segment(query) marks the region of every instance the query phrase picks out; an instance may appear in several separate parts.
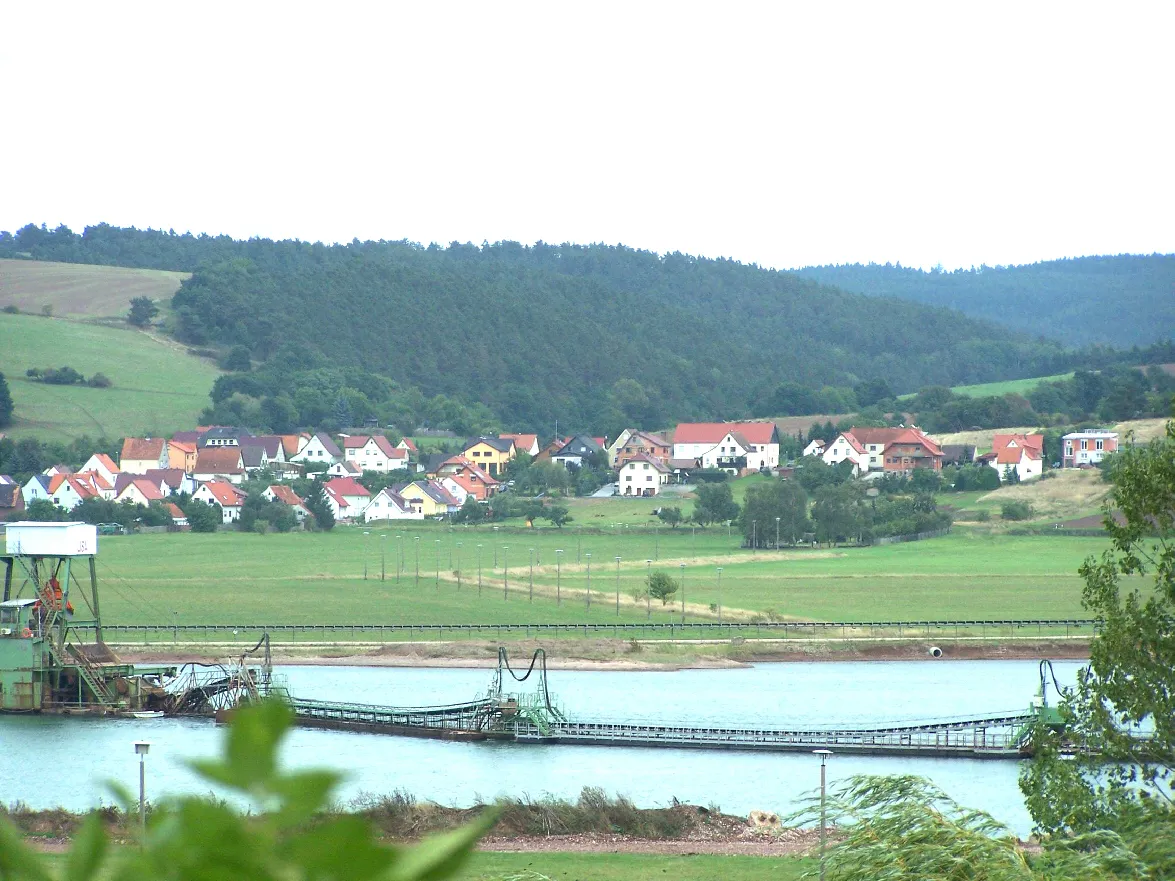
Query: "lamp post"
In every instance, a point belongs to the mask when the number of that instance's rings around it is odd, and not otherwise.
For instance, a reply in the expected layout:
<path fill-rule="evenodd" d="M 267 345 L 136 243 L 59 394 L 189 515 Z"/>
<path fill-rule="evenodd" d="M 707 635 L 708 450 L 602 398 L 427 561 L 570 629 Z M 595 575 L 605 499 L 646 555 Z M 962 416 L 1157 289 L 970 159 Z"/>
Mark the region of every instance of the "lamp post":
<path fill-rule="evenodd" d="M 439 559 L 440 539 L 434 539 L 435 580 L 435 587 L 439 590 Z"/>
<path fill-rule="evenodd" d="M 723 571 L 722 567 L 717 567 L 718 604 L 718 624 L 722 623 L 722 586 L 721 576 Z"/>
<path fill-rule="evenodd" d="M 757 521 L 752 521 L 753 530 L 752 535 L 752 550 L 757 550 Z"/>
<path fill-rule="evenodd" d="M 590 611 L 591 599 L 590 574 L 590 567 L 591 553 L 589 552 L 584 555 L 586 562 L 586 577 L 587 581 L 586 600 L 586 607 L 588 611 Z"/>
<path fill-rule="evenodd" d="M 832 755 L 832 751 L 825 749 L 819 749 L 812 752 L 819 756 L 821 761 L 820 770 L 820 787 L 821 791 L 820 804 L 820 877 L 821 881 L 825 878 L 825 860 L 827 829 L 826 820 L 826 764 L 828 757 Z"/>
<path fill-rule="evenodd" d="M 779 532 L 780 522 L 781 518 L 777 516 L 775 519 L 776 528 L 775 543 L 775 550 L 779 550 Z"/>
<path fill-rule="evenodd" d="M 420 569 L 419 566 L 419 548 L 420 536 L 414 536 L 414 541 L 415 575 L 416 586 L 419 586 Z"/>
<path fill-rule="evenodd" d="M 497 551 L 498 547 L 496 543 L 499 527 L 495 525 L 492 527 L 494 536 L 494 554 L 495 552 L 494 560 L 493 569 L 496 569 L 498 564 Z"/>
<path fill-rule="evenodd" d="M 659 560 L 659 526 L 655 525 L 655 548 L 654 559 Z"/>
<path fill-rule="evenodd" d="M 564 552 L 563 549 L 555 549 L 557 568 L 557 606 L 561 606 L 561 556 Z"/>
<path fill-rule="evenodd" d="M 400 582 L 403 566 L 404 552 L 403 535 L 399 533 L 396 536 L 399 549 L 398 559 L 396 561 L 396 578 L 398 584 Z"/>
<path fill-rule="evenodd" d="M 478 594 L 481 595 L 482 587 L 482 578 L 481 555 L 482 543 L 477 543 L 477 558 L 478 580 Z"/>
<path fill-rule="evenodd" d="M 363 554 L 363 579 L 368 580 L 368 538 L 370 534 L 369 530 L 362 533 L 364 537 L 362 542 Z"/>
<path fill-rule="evenodd" d="M 178 620 L 179 614 L 178 610 L 173 610 L 173 643 L 178 643 Z"/>
<path fill-rule="evenodd" d="M 616 591 L 616 615 L 619 616 L 620 606 L 620 568 L 621 558 L 619 555 L 614 557 L 616 564 L 616 581 L 615 585 Z"/>
<path fill-rule="evenodd" d="M 686 593 L 685 595 L 685 563 L 679 563 L 680 571 L 681 605 L 681 617 L 683 626 L 685 622 Z"/>
<path fill-rule="evenodd" d="M 503 554 L 504 582 L 504 601 L 508 600 L 508 559 L 507 554 L 508 550 L 508 546 L 503 546 L 502 550 Z"/>
<path fill-rule="evenodd" d="M 535 549 L 530 547 L 529 551 L 530 555 L 529 568 L 529 602 L 533 604 L 533 579 L 534 561 Z"/>
<path fill-rule="evenodd" d="M 145 838 L 145 808 L 146 804 L 145 795 L 145 758 L 149 751 L 150 747 L 150 742 L 144 741 L 135 741 L 134 746 L 135 753 L 140 757 L 139 778 L 139 809 L 141 832 Z"/>
<path fill-rule="evenodd" d="M 385 582 L 386 572 L 386 541 L 387 535 L 383 533 L 380 534 L 381 566 L 381 582 Z"/>
<path fill-rule="evenodd" d="M 647 620 L 651 620 L 651 593 L 649 589 L 651 577 L 651 564 L 652 560 L 648 559 L 646 561 L 646 592 Z"/>
<path fill-rule="evenodd" d="M 463 544 L 462 542 L 456 542 L 457 556 L 457 588 L 460 592 L 461 586 L 462 573 L 461 570 L 461 551 Z"/>

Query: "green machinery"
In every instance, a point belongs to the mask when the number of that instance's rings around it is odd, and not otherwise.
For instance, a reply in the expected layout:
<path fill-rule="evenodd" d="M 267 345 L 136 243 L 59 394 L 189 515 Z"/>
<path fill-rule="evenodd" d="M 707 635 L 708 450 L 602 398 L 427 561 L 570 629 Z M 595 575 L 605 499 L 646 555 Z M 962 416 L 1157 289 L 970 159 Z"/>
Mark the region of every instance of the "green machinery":
<path fill-rule="evenodd" d="M 96 568 L 97 534 L 94 526 L 82 523 L 16 523 L 6 525 L 6 554 L 0 557 L 4 580 L 0 606 L 0 712 L 76 712 L 121 713 L 150 712 L 160 708 L 167 697 L 162 682 L 175 674 L 175 667 L 134 667 L 119 660 L 103 642 Z"/>

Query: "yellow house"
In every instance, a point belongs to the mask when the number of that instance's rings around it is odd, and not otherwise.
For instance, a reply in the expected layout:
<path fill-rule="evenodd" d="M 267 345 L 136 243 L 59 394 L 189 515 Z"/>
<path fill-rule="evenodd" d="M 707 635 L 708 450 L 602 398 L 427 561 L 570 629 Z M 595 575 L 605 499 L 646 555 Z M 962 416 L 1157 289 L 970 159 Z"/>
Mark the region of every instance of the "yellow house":
<path fill-rule="evenodd" d="M 426 517 L 442 516 L 452 512 L 459 508 L 454 497 L 442 486 L 434 481 L 418 481 L 406 485 L 396 491 L 409 505 L 412 511 L 421 513 Z"/>
<path fill-rule="evenodd" d="M 515 443 L 513 438 L 479 437 L 469 441 L 463 450 L 463 455 L 491 476 L 496 477 L 503 473 L 507 464 L 515 456 Z"/>
<path fill-rule="evenodd" d="M 197 444 L 193 443 L 169 440 L 167 445 L 168 451 L 168 467 L 181 469 L 188 474 L 192 474 L 195 469 L 197 457 Z"/>

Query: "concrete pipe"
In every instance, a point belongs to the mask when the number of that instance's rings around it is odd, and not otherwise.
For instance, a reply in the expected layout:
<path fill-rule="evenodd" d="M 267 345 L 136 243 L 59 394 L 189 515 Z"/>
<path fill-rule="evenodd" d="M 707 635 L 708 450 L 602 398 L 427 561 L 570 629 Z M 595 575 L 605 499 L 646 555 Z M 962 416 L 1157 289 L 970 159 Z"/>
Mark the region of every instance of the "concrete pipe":
<path fill-rule="evenodd" d="M 928 652 L 931 657 L 936 658 L 940 658 L 943 656 L 943 652 L 941 648 L 937 646 L 931 646 Z"/>

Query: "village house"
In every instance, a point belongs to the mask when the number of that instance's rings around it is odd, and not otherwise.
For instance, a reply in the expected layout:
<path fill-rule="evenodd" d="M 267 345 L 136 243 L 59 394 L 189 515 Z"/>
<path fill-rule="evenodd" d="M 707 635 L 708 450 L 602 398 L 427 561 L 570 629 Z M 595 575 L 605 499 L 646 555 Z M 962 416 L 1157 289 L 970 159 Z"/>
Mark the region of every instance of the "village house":
<path fill-rule="evenodd" d="M 1088 467 L 1099 464 L 1106 455 L 1117 451 L 1119 447 L 1119 435 L 1115 432 L 1102 429 L 1093 429 L 1066 434 L 1062 438 L 1062 468 Z"/>
<path fill-rule="evenodd" d="M 112 494 L 113 490 L 99 475 L 92 473 L 69 475 L 60 474 L 51 478 L 48 490 L 50 500 L 58 507 L 64 510 L 71 510 L 86 499 L 102 499 L 104 491 Z"/>
<path fill-rule="evenodd" d="M 222 517 L 222 523 L 227 525 L 235 522 L 240 519 L 241 510 L 246 499 L 246 494 L 231 484 L 220 480 L 212 480 L 200 486 L 192 497 L 194 501 L 200 501 L 220 509 Z"/>
<path fill-rule="evenodd" d="M 668 441 L 658 435 L 635 429 L 626 429 L 608 449 L 609 461 L 612 468 L 619 469 L 627 462 L 642 455 L 656 459 L 665 465 L 671 457 L 672 446 Z"/>
<path fill-rule="evenodd" d="M 841 433 L 821 458 L 828 464 L 834 465 L 850 457 L 861 471 L 909 472 L 917 468 L 930 468 L 934 470 L 942 470 L 943 453 L 936 443 L 916 427 L 883 428 L 855 426 L 848 431 Z M 860 459 L 862 449 L 867 459 L 865 468 L 861 468 Z M 842 438 L 846 440 L 847 444 L 839 444 Z M 848 449 L 854 450 L 850 456 Z"/>
<path fill-rule="evenodd" d="M 424 514 L 418 510 L 414 510 L 411 504 L 391 488 L 383 488 L 374 496 L 370 500 L 362 512 L 363 523 L 371 523 L 380 521 L 401 520 L 424 520 Z"/>
<path fill-rule="evenodd" d="M 297 495 L 290 487 L 279 484 L 269 485 L 261 494 L 266 500 L 283 504 L 291 508 L 298 523 L 302 523 L 307 517 L 311 516 L 302 498 Z"/>
<path fill-rule="evenodd" d="M 22 496 L 25 502 L 26 507 L 35 501 L 40 500 L 52 501 L 49 489 L 52 478 L 39 474 L 32 476 L 22 487 Z"/>
<path fill-rule="evenodd" d="M 1014 472 L 1020 483 L 1041 476 L 1043 469 L 1043 435 L 1039 434 L 1028 435 L 1016 434 L 994 434 L 993 439 L 993 448 L 991 453 L 984 454 L 980 460 L 998 471 L 1001 481 L 1006 481 L 1010 472 Z"/>
<path fill-rule="evenodd" d="M 22 487 L 11 477 L 6 475 L 0 475 L 0 522 L 19 518 L 26 509 Z"/>
<path fill-rule="evenodd" d="M 193 475 L 196 480 L 202 483 L 222 479 L 233 484 L 241 484 L 245 478 L 245 470 L 243 465 L 240 447 L 236 445 L 207 446 L 198 450 L 196 470 Z"/>
<path fill-rule="evenodd" d="M 75 474 L 74 469 L 62 463 L 57 463 L 43 470 L 42 474 L 51 478 L 58 475 L 65 474 Z"/>
<path fill-rule="evenodd" d="M 499 487 L 499 483 L 485 475 L 478 468 L 474 467 L 444 475 L 439 478 L 440 483 L 456 497 L 459 503 L 463 505 L 467 496 L 471 496 L 478 502 L 485 502 L 494 495 Z"/>
<path fill-rule="evenodd" d="M 213 426 L 207 428 L 200 433 L 197 439 L 197 449 L 208 447 L 240 446 L 248 440 L 254 439 L 252 433 L 245 429 L 233 426 Z"/>
<path fill-rule="evenodd" d="M 682 423 L 675 428 L 673 439 L 672 460 L 691 460 L 702 463 L 702 467 L 719 467 L 729 470 L 738 467 L 740 458 L 746 461 L 738 470 L 755 471 L 775 468 L 779 463 L 779 436 L 777 426 L 772 422 L 757 421 L 753 422 L 708 423 Z M 726 464 L 706 465 L 707 461 Z"/>
<path fill-rule="evenodd" d="M 408 502 L 414 512 L 420 513 L 425 517 L 439 517 L 456 512 L 460 507 L 456 499 L 436 480 L 418 480 L 405 485 L 393 488 L 395 492 Z"/>
<path fill-rule="evenodd" d="M 360 484 L 353 477 L 338 477 L 325 481 L 324 485 L 329 497 L 333 495 L 345 502 L 346 514 L 341 519 L 355 518 L 366 507 L 371 495 L 370 491 Z"/>
<path fill-rule="evenodd" d="M 509 440 L 513 442 L 516 453 L 524 453 L 532 457 L 536 456 L 540 450 L 537 434 L 499 434 L 500 440 Z"/>
<path fill-rule="evenodd" d="M 168 467 L 179 469 L 190 475 L 194 472 L 197 459 L 197 446 L 195 442 L 176 441 L 174 438 L 168 441 Z"/>
<path fill-rule="evenodd" d="M 624 496 L 657 496 L 663 486 L 669 482 L 670 469 L 663 461 L 647 454 L 640 453 L 625 462 L 619 469 L 619 480 L 620 494 Z"/>
<path fill-rule="evenodd" d="M 578 468 L 583 466 L 585 460 L 601 452 L 602 448 L 593 437 L 585 435 L 576 435 L 571 438 L 550 456 L 551 460 L 560 464 L 567 468 Z"/>
<path fill-rule="evenodd" d="M 331 477 L 346 477 L 357 478 L 362 476 L 362 470 L 357 464 L 347 461 L 341 461 L 330 466 L 325 473 Z"/>
<path fill-rule="evenodd" d="M 320 464 L 331 465 L 343 460 L 342 452 L 329 435 L 322 432 L 318 432 L 308 440 L 301 450 L 292 457 L 291 461 L 309 464 Z"/>
<path fill-rule="evenodd" d="M 825 451 L 827 444 L 822 438 L 814 438 L 806 445 L 802 452 L 802 456 L 808 457 L 815 456 L 822 457 Z"/>
<path fill-rule="evenodd" d="M 150 469 L 160 469 L 169 467 L 168 452 L 168 441 L 163 438 L 137 438 L 129 437 L 124 439 L 119 462 L 120 469 L 125 472 L 141 474 Z"/>
<path fill-rule="evenodd" d="M 854 477 L 868 472 L 870 459 L 868 452 L 854 434 L 849 432 L 840 434 L 837 438 L 820 453 L 820 457 L 827 465 L 837 465 L 845 461 L 852 462 Z"/>
<path fill-rule="evenodd" d="M 346 461 L 355 465 L 362 471 L 382 473 L 399 470 L 406 470 L 409 466 L 409 454 L 407 450 L 393 445 L 385 436 L 379 435 L 370 436 L 364 435 L 344 436 L 342 447 Z"/>
<path fill-rule="evenodd" d="M 140 477 L 129 480 L 122 491 L 116 495 L 114 501 L 118 503 L 129 503 L 147 506 L 153 502 L 160 502 L 164 500 L 164 494 L 160 489 L 159 485 L 144 477 Z"/>
<path fill-rule="evenodd" d="M 455 456 L 447 459 L 438 465 L 432 476 L 436 479 L 440 480 L 446 477 L 461 477 L 460 484 L 467 492 L 472 492 L 479 501 L 484 501 L 493 496 L 500 489 L 500 482 L 489 475 L 475 463 L 462 456 Z"/>
<path fill-rule="evenodd" d="M 464 446 L 462 454 L 478 466 L 490 476 L 496 478 L 505 471 L 507 464 L 515 455 L 515 445 L 512 437 L 479 437 L 469 440 Z"/>
<path fill-rule="evenodd" d="M 189 531 L 190 525 L 187 516 L 179 506 L 174 503 L 166 502 L 165 509 L 171 518 L 174 529 L 181 531 Z"/>
<path fill-rule="evenodd" d="M 83 472 L 96 472 L 109 484 L 113 486 L 121 470 L 111 457 L 103 453 L 95 453 L 89 457 L 79 470 Z"/>

